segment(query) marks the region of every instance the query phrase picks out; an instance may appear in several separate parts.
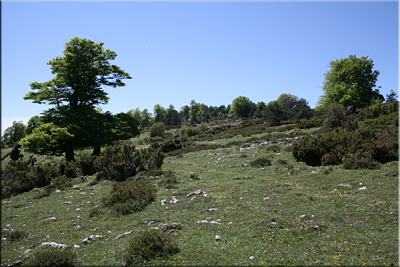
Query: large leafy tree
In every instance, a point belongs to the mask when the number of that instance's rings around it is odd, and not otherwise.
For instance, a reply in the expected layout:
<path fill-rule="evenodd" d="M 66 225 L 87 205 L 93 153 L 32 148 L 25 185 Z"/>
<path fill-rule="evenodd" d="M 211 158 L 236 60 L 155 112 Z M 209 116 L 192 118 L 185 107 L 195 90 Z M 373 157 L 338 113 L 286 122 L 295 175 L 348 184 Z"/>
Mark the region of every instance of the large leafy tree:
<path fill-rule="evenodd" d="M 98 147 L 111 141 L 123 137 L 136 136 L 139 132 L 137 128 L 138 124 L 131 116 L 118 115 L 114 116 L 108 113 L 102 113 L 96 110 L 97 105 L 108 103 L 109 98 L 103 87 L 110 86 L 114 88 L 124 86 L 123 79 L 131 79 L 130 75 L 119 67 L 109 63 L 117 57 L 117 53 L 103 47 L 104 43 L 96 43 L 90 40 L 76 37 L 65 44 L 63 56 L 57 57 L 47 63 L 51 69 L 52 73 L 56 75 L 52 80 L 42 83 L 34 82 L 29 85 L 34 92 L 28 93 L 23 99 L 28 100 L 33 100 L 34 103 L 51 105 L 53 107 L 43 112 L 43 123 L 53 123 L 55 128 L 66 129 L 71 136 L 62 148 L 66 154 L 66 161 L 74 160 L 74 149 L 86 147 Z M 109 125 L 119 127 L 109 130 Z"/>
<path fill-rule="evenodd" d="M 25 137 L 25 130 L 26 126 L 24 125 L 22 121 L 13 121 L 13 125 L 7 128 L 6 128 L 2 136 L 2 142 L 5 146 L 9 146 L 10 147 L 16 145 L 21 139 Z"/>
<path fill-rule="evenodd" d="M 251 106 L 251 102 L 248 97 L 240 96 L 233 100 L 231 110 L 230 108 L 230 113 L 232 113 L 237 116 L 246 117 L 248 117 L 250 113 L 252 107 Z"/>
<path fill-rule="evenodd" d="M 351 55 L 347 58 L 333 61 L 330 62 L 330 70 L 325 75 L 324 85 L 323 87 L 324 95 L 321 96 L 318 104 L 318 109 L 322 110 L 326 110 L 334 103 L 338 103 L 348 108 L 352 108 L 354 112 L 356 108 L 369 106 L 373 100 L 384 100 L 383 96 L 380 94 L 378 89 L 374 89 L 376 85 L 377 78 L 380 73 L 378 70 L 373 70 L 374 65 L 373 60 L 366 57 L 357 58 L 355 55 Z"/>

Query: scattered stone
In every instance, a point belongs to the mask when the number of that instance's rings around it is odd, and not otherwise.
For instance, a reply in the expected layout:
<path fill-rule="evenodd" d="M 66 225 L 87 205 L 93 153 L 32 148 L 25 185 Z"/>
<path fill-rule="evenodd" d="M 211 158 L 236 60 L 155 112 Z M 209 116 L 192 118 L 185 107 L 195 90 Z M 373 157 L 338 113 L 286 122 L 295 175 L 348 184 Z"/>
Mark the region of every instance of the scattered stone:
<path fill-rule="evenodd" d="M 172 196 L 172 200 L 169 202 L 175 204 L 176 203 L 180 201 L 181 200 L 176 199 L 176 197 L 174 196 Z"/>
<path fill-rule="evenodd" d="M 212 221 L 209 223 L 216 224 L 223 224 L 216 221 Z"/>
<path fill-rule="evenodd" d="M 150 225 L 155 223 L 155 221 L 144 221 L 143 224 L 145 224 Z"/>
<path fill-rule="evenodd" d="M 185 196 L 188 197 L 192 195 L 197 195 L 202 194 L 206 197 L 210 197 L 210 195 L 206 192 L 202 190 L 196 190 L 198 191 L 191 192 L 187 195 Z"/>
<path fill-rule="evenodd" d="M 49 220 L 54 221 L 56 221 L 56 217 L 50 217 L 52 218 L 45 219 L 45 221 Z"/>
<path fill-rule="evenodd" d="M 55 192 L 57 193 L 61 192 L 58 188 Z"/>
<path fill-rule="evenodd" d="M 241 164 L 242 167 L 247 167 L 247 164 Z"/>
<path fill-rule="evenodd" d="M 161 229 L 162 230 L 168 234 L 169 234 L 174 231 L 177 231 L 182 229 L 182 226 L 179 224 L 174 224 L 172 225 L 166 226 Z"/>
<path fill-rule="evenodd" d="M 115 240 L 124 235 L 128 235 L 134 232 L 134 230 L 131 231 L 127 232 L 126 232 L 123 234 L 121 234 L 114 238 L 114 240 Z"/>
<path fill-rule="evenodd" d="M 167 200 L 168 199 L 165 199 L 161 200 L 161 205 L 165 205 Z"/>
<path fill-rule="evenodd" d="M 77 245 L 74 245 L 75 250 L 76 249 L 81 247 Z"/>
<path fill-rule="evenodd" d="M 217 242 L 222 240 L 220 236 L 218 234 L 217 236 L 216 234 L 215 239 Z"/>
<path fill-rule="evenodd" d="M 311 174 L 318 174 L 318 172 L 314 171 L 312 171 Z"/>
<path fill-rule="evenodd" d="M 203 210 L 203 212 L 210 211 L 218 211 L 218 208 L 210 208 L 212 209 L 207 209 Z"/>
<path fill-rule="evenodd" d="M 79 186 L 77 185 L 73 185 L 73 188 L 79 188 Z"/>
<path fill-rule="evenodd" d="M 299 217 L 304 218 L 305 218 L 306 214 L 305 216 L 304 214 Z"/>
<path fill-rule="evenodd" d="M 249 259 L 251 260 L 255 259 L 255 256 L 250 256 Z"/>
<path fill-rule="evenodd" d="M 28 249 L 26 250 L 25 250 L 23 254 L 26 254 L 30 252 L 31 250 L 32 249 Z"/>
<path fill-rule="evenodd" d="M 358 189 L 360 190 L 364 190 L 368 189 L 364 186 L 364 187 Z"/>
<path fill-rule="evenodd" d="M 266 200 L 270 198 L 271 197 L 265 197 L 262 199 Z"/>
<path fill-rule="evenodd" d="M 340 184 L 337 186 L 342 186 L 350 188 L 352 188 L 352 186 L 348 184 Z"/>
<path fill-rule="evenodd" d="M 53 242 L 43 242 L 45 243 L 41 243 L 40 246 L 49 246 L 63 249 L 67 247 L 68 246 L 64 244 L 60 244 Z"/>
<path fill-rule="evenodd" d="M 86 195 L 86 192 L 83 192 L 80 194 L 85 195 Z"/>
<path fill-rule="evenodd" d="M 207 220 L 203 220 L 201 221 L 197 221 L 197 223 L 208 223 L 208 221 Z"/>

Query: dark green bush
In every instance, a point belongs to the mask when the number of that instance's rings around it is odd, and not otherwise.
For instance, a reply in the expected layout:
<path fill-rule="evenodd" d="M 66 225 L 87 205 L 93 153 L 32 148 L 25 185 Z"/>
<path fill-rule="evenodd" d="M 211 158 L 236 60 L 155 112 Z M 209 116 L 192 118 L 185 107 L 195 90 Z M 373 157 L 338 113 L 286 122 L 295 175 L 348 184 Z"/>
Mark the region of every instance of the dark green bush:
<path fill-rule="evenodd" d="M 356 152 L 357 153 L 350 154 L 343 158 L 343 165 L 342 165 L 344 169 L 375 169 L 379 168 L 379 164 L 373 159 L 372 152 L 364 151 L 361 149 Z"/>
<path fill-rule="evenodd" d="M 151 148 L 156 149 L 160 148 L 163 153 L 167 153 L 182 148 L 182 145 L 179 139 L 172 139 L 174 140 L 170 140 L 160 143 L 153 143 L 151 146 Z"/>
<path fill-rule="evenodd" d="M 161 179 L 159 179 L 159 183 L 158 184 L 165 187 L 166 189 L 170 189 L 175 187 L 175 186 L 178 182 L 175 171 L 169 170 L 165 172 L 161 175 Z"/>
<path fill-rule="evenodd" d="M 65 176 L 69 178 L 74 178 L 79 176 L 81 172 L 80 169 L 80 167 L 77 162 L 73 161 L 70 161 L 66 163 L 65 172 Z"/>
<path fill-rule="evenodd" d="M 265 149 L 271 151 L 275 152 L 279 152 L 281 149 L 279 145 L 268 145 L 270 146 L 266 146 Z"/>
<path fill-rule="evenodd" d="M 134 145 L 125 144 L 122 146 L 107 146 L 102 153 L 100 160 L 100 171 L 95 179 L 100 180 L 105 179 L 123 181 L 130 177 L 135 176 L 139 172 L 154 169 L 161 169 L 165 155 L 161 151 L 161 149 L 151 149 L 153 148 L 136 150 Z"/>
<path fill-rule="evenodd" d="M 150 138 L 151 137 L 156 137 L 156 136 L 160 137 L 164 137 L 164 135 L 166 130 L 165 129 L 164 123 L 160 122 L 156 122 L 158 123 L 154 123 L 149 129 Z"/>
<path fill-rule="evenodd" d="M 13 242 L 19 239 L 23 239 L 29 236 L 29 233 L 27 232 L 16 230 L 14 231 L 9 231 L 11 232 L 6 231 L 2 231 L 2 237 L 7 239 L 8 242 Z"/>
<path fill-rule="evenodd" d="M 283 159 L 278 159 L 277 162 L 277 164 L 282 165 L 286 165 L 287 163 L 287 161 Z"/>
<path fill-rule="evenodd" d="M 98 156 L 94 156 L 88 153 L 82 153 L 77 160 L 77 162 L 80 167 L 82 175 L 86 176 L 87 175 L 92 175 L 99 171 L 100 167 L 100 160 Z"/>
<path fill-rule="evenodd" d="M 267 158 L 258 158 L 250 162 L 250 166 L 253 167 L 257 167 L 261 168 L 262 167 L 271 166 L 271 160 Z"/>
<path fill-rule="evenodd" d="M 76 257 L 76 252 L 70 248 L 66 248 L 61 250 L 57 248 L 48 247 L 50 248 L 43 248 L 42 250 L 38 251 L 29 257 L 23 262 L 24 266 L 74 266 L 78 265 L 78 261 Z"/>
<path fill-rule="evenodd" d="M 398 133 L 396 127 L 375 126 L 367 128 L 360 128 L 352 132 L 341 130 L 335 130 L 320 134 L 316 136 L 307 136 L 302 139 L 297 141 L 292 144 L 292 154 L 298 161 L 303 161 L 312 166 L 323 165 L 336 165 L 341 164 L 344 156 L 351 154 L 355 154 L 360 148 L 367 153 L 371 152 L 373 160 L 381 163 L 385 163 L 391 161 L 398 160 Z"/>
<path fill-rule="evenodd" d="M 135 180 L 131 182 L 121 182 L 115 183 L 111 192 L 109 196 L 102 199 L 103 204 L 107 207 L 113 208 L 116 213 L 125 214 L 130 214 L 144 209 L 146 205 L 147 205 L 156 199 L 156 188 L 152 184 L 145 180 Z"/>
<path fill-rule="evenodd" d="M 194 173 L 191 173 L 190 176 L 191 179 L 198 180 L 200 179 L 198 174 Z"/>
<path fill-rule="evenodd" d="M 344 115 L 345 109 L 342 105 L 334 103 L 327 111 L 326 114 L 326 118 L 323 123 L 323 126 L 327 128 L 335 128 L 343 126 L 345 122 L 345 117 Z"/>
<path fill-rule="evenodd" d="M 175 245 L 171 237 L 167 234 L 161 231 L 157 230 L 150 230 L 137 233 L 130 242 L 129 246 L 124 256 L 124 260 L 127 266 L 142 264 L 146 261 L 147 262 L 153 259 L 168 257 L 179 252 L 180 250 L 177 245 Z"/>

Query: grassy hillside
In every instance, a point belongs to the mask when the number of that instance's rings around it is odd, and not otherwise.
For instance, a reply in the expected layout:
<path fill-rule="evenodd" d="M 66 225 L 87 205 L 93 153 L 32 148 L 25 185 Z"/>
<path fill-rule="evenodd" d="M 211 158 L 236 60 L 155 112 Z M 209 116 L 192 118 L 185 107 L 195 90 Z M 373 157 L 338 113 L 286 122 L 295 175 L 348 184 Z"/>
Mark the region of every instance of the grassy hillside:
<path fill-rule="evenodd" d="M 132 240 L 137 239 L 142 231 L 160 231 L 163 227 L 179 224 L 181 228 L 169 234 L 180 250 L 178 254 L 149 261 L 148 265 L 294 265 L 369 265 L 376 266 L 399 265 L 398 228 L 398 160 L 382 164 L 375 170 L 359 169 L 353 170 L 343 169 L 342 165 L 313 167 L 294 159 L 290 150 L 291 144 L 286 138 L 303 135 L 308 133 L 315 134 L 322 130 L 318 127 L 301 129 L 300 124 L 287 124 L 275 127 L 269 127 L 261 122 L 248 121 L 229 126 L 220 124 L 222 131 L 190 137 L 183 149 L 171 152 L 165 159 L 162 167 L 164 175 L 176 175 L 176 180 L 168 179 L 156 173 L 140 174 L 137 179 L 145 178 L 157 187 L 156 199 L 143 210 L 129 215 L 120 215 L 103 206 L 102 198 L 108 196 L 115 182 L 106 180 L 95 184 L 95 176 L 78 177 L 71 180 L 69 185 L 59 192 L 52 192 L 49 197 L 37 198 L 45 189 L 34 190 L 2 200 L 2 227 L 1 256 L 2 266 L 20 261 L 25 262 L 35 253 L 46 248 L 41 243 L 54 242 L 72 247 L 78 245 L 75 249 L 79 265 L 125 265 L 123 256 Z M 148 147 L 147 132 L 131 142 Z M 10 233 L 20 231 L 23 237 L 13 239 Z M 179 130 L 170 130 L 170 138 L 178 137 Z M 81 242 L 92 235 L 101 235 L 90 242 Z M 203 194 L 186 196 L 198 190 L 208 193 L 209 197 Z M 221 241 L 216 241 L 216 235 L 220 236 Z"/>

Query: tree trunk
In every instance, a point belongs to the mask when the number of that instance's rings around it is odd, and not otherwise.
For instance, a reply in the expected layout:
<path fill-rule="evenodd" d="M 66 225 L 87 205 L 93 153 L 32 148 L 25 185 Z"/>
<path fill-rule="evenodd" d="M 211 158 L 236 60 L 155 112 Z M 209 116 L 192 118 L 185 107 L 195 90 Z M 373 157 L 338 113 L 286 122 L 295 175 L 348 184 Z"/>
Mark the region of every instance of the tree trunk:
<path fill-rule="evenodd" d="M 100 156 L 101 151 L 101 147 L 99 145 L 98 147 L 94 147 L 94 149 L 92 153 L 92 156 Z"/>
<path fill-rule="evenodd" d="M 73 148 L 71 147 L 72 148 L 68 148 L 65 153 L 66 153 L 66 160 L 67 162 L 74 161 L 75 161 Z"/>

